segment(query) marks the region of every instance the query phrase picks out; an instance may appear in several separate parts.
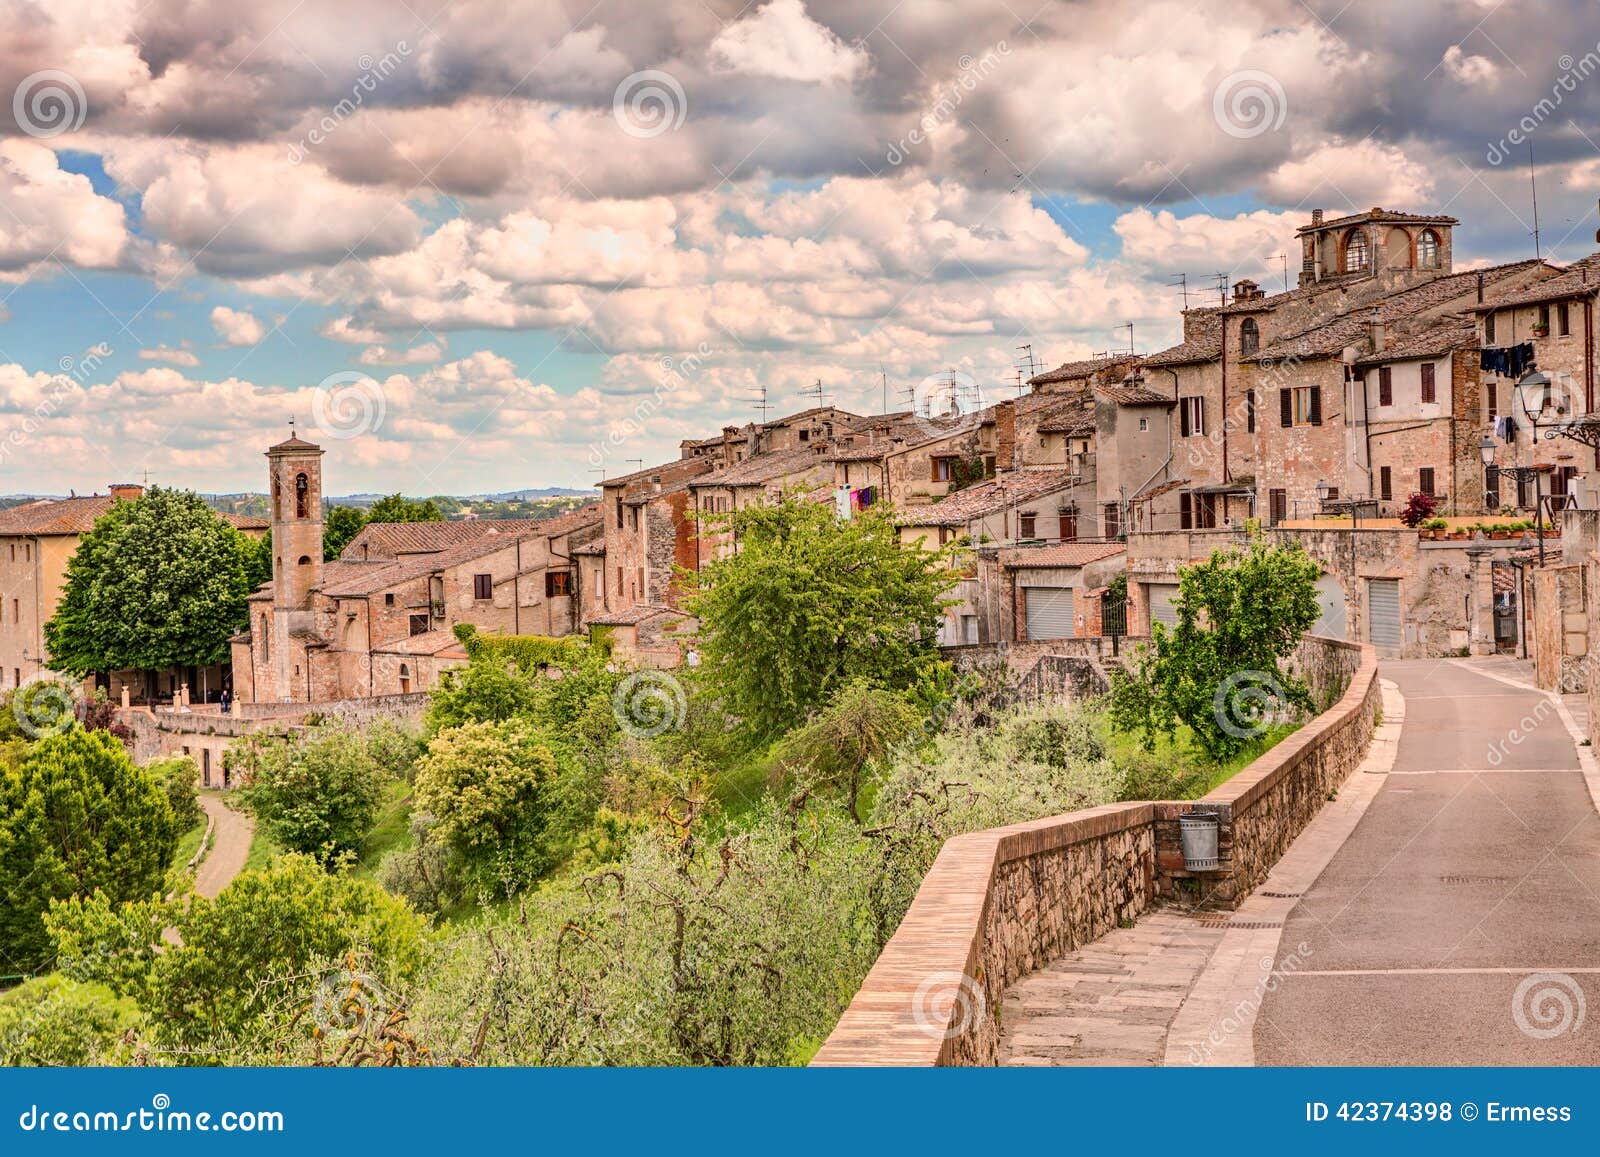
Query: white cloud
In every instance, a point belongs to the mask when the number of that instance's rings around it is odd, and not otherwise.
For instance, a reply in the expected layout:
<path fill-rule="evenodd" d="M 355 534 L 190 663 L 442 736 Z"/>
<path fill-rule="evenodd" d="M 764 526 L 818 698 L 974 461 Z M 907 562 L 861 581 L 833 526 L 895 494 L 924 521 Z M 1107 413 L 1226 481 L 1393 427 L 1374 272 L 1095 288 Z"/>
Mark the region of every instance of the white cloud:
<path fill-rule="evenodd" d="M 211 312 L 210 319 L 214 329 L 224 346 L 246 346 L 258 344 L 265 335 L 265 326 L 250 312 L 235 310 L 225 306 L 217 306 Z"/>
<path fill-rule="evenodd" d="M 129 244 L 124 209 L 116 201 L 97 195 L 87 177 L 59 169 L 55 153 L 37 142 L 18 139 L 0 140 L 0 201 L 7 209 L 0 213 L 0 280 L 23 280 L 42 262 L 54 260 L 84 268 L 114 269 L 123 263 Z"/>
<path fill-rule="evenodd" d="M 1470 85 L 1481 84 L 1493 84 L 1497 80 L 1498 70 L 1494 62 L 1487 57 L 1464 52 L 1460 44 L 1453 44 L 1446 50 L 1440 62 L 1446 73 L 1459 82 Z"/>
<path fill-rule="evenodd" d="M 710 44 L 709 55 L 714 64 L 733 72 L 823 84 L 850 83 L 867 70 L 871 61 L 864 49 L 845 44 L 834 32 L 809 17 L 803 0 L 772 0 L 768 3 L 724 28 Z"/>
<path fill-rule="evenodd" d="M 1201 213 L 1180 217 L 1170 211 L 1139 208 L 1119 216 L 1112 226 L 1122 242 L 1122 257 L 1156 272 L 1189 272 L 1200 285 L 1196 271 L 1212 272 L 1218 269 L 1243 276 L 1269 267 L 1278 270 L 1278 255 L 1291 247 L 1296 227 L 1305 224 L 1310 214 L 1303 211 L 1273 212 L 1265 209 L 1224 219 Z"/>
<path fill-rule="evenodd" d="M 199 365 L 199 358 L 190 350 L 183 348 L 175 348 L 163 344 L 156 347 L 140 349 L 138 356 L 141 360 L 163 362 L 173 365 L 192 368 Z"/>
<path fill-rule="evenodd" d="M 445 350 L 444 342 L 440 341 L 424 343 L 404 349 L 396 349 L 380 344 L 366 347 L 358 356 L 358 362 L 363 365 L 399 365 L 432 364 L 442 360 Z"/>

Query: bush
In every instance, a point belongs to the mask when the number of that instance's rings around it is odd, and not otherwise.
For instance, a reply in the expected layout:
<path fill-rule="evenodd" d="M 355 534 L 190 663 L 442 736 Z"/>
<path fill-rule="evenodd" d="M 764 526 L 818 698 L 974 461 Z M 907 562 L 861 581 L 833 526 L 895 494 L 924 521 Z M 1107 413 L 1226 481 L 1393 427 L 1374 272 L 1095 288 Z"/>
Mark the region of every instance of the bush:
<path fill-rule="evenodd" d="M 344 853 L 354 851 L 371 828 L 392 778 L 364 735 L 339 724 L 325 724 L 286 739 L 260 733 L 239 738 L 230 746 L 227 757 L 240 774 L 239 796 L 275 843 L 285 849 L 311 855 L 329 865 Z M 377 745 L 378 750 L 392 756 L 386 740 Z"/>
<path fill-rule="evenodd" d="M 1433 516 L 1438 506 L 1438 499 L 1431 495 L 1418 492 L 1410 495 L 1399 517 L 1404 526 L 1414 528 Z"/>
<path fill-rule="evenodd" d="M 99 1063 L 123 1034 L 138 1022 L 138 1008 L 134 1000 L 118 997 L 103 984 L 80 983 L 57 973 L 29 980 L 0 997 L 0 1065 L 81 1067 Z"/>
<path fill-rule="evenodd" d="M 191 757 L 178 755 L 161 758 L 148 762 L 143 769 L 161 786 L 171 808 L 180 832 L 187 831 L 202 821 L 204 813 L 198 801 L 199 769 Z"/>
<path fill-rule="evenodd" d="M 411 828 L 414 845 L 388 852 L 379 864 L 376 879 L 387 891 L 407 899 L 417 910 L 427 913 L 438 913 L 458 905 L 466 896 L 466 886 L 448 849 L 432 835 L 432 817 L 419 814 L 412 817 Z"/>

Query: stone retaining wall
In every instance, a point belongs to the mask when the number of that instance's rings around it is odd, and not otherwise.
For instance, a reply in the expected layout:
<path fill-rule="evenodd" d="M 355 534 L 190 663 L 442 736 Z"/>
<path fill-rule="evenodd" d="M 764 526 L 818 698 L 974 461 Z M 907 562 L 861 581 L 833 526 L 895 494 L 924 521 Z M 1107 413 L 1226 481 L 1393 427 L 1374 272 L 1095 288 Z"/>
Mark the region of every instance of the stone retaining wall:
<path fill-rule="evenodd" d="M 1348 687 L 1332 706 L 1209 795 L 1195 802 L 1115 804 L 953 838 L 945 843 L 899 927 L 812 1064 L 821 1066 L 990 1065 L 996 1061 L 1003 992 L 1013 981 L 1139 915 L 1160 894 L 1201 890 L 1173 859 L 1179 814 L 1191 810 L 1216 810 L 1223 821 L 1223 869 L 1206 877 L 1205 898 L 1234 904 L 1256 885 L 1336 788 L 1361 762 L 1374 724 L 1379 698 L 1376 657 L 1371 647 L 1318 638 L 1307 643 L 1328 653 L 1301 657 L 1326 672 L 1353 665 Z"/>

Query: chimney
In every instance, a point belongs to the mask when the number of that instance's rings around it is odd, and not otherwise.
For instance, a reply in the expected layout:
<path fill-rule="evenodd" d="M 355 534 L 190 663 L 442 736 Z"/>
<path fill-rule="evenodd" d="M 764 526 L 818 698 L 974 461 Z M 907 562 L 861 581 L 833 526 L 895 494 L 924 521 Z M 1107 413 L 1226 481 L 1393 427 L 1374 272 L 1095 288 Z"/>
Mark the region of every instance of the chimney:
<path fill-rule="evenodd" d="M 112 483 L 107 490 L 114 501 L 121 501 L 126 500 L 131 501 L 141 499 L 144 493 L 143 485 L 136 483 Z"/>
<path fill-rule="evenodd" d="M 1484 273 L 1480 271 L 1477 275 L 1476 280 L 1476 297 L 1477 303 L 1482 304 L 1484 300 L 1485 290 L 1485 277 Z"/>
<path fill-rule="evenodd" d="M 1312 216 L 1311 223 L 1313 227 L 1319 226 L 1323 223 L 1324 215 L 1324 211 L 1320 208 L 1312 210 Z"/>
<path fill-rule="evenodd" d="M 653 493 L 659 493 L 662 488 L 662 480 L 660 475 L 655 475 L 651 477 L 651 487 Z"/>
<path fill-rule="evenodd" d="M 1368 321 L 1368 332 L 1373 352 L 1378 353 L 1383 352 L 1386 346 L 1386 333 L 1385 326 L 1380 310 L 1373 309 Z"/>

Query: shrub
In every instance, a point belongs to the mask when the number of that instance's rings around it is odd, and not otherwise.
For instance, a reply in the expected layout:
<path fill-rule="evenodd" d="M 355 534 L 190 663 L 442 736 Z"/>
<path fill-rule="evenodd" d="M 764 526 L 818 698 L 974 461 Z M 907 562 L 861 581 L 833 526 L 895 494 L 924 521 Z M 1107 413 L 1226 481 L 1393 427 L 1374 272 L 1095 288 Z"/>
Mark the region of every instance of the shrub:
<path fill-rule="evenodd" d="M 199 770 L 193 759 L 187 756 L 178 755 L 151 760 L 143 769 L 156 780 L 165 794 L 180 831 L 186 831 L 200 822 L 204 814 L 198 800 Z"/>
<path fill-rule="evenodd" d="M 78 982 L 57 973 L 29 980 L 0 996 L 0 1065 L 82 1067 L 98 1063 L 115 1045 L 119 1037 L 138 1022 L 138 1007 L 132 999 L 118 997 L 105 985 Z"/>
<path fill-rule="evenodd" d="M 361 733 L 338 724 L 329 724 L 286 738 L 257 733 L 239 738 L 230 746 L 227 757 L 240 774 L 239 797 L 257 818 L 273 841 L 283 848 L 311 855 L 328 865 L 344 853 L 356 849 L 372 825 L 392 779 Z"/>
<path fill-rule="evenodd" d="M 1405 526 L 1415 528 L 1423 521 L 1432 517 L 1438 506 L 1438 499 L 1431 495 L 1418 492 L 1410 495 L 1400 515 L 1400 519 Z"/>

